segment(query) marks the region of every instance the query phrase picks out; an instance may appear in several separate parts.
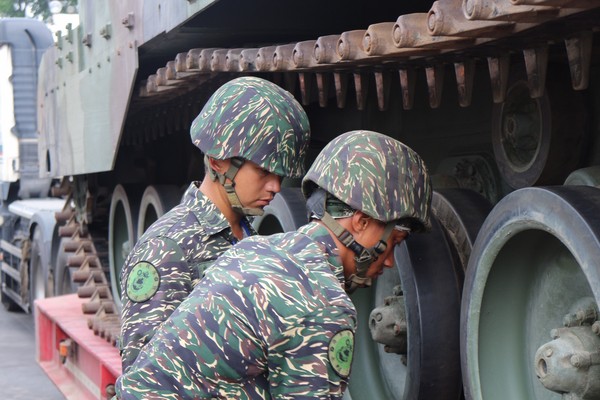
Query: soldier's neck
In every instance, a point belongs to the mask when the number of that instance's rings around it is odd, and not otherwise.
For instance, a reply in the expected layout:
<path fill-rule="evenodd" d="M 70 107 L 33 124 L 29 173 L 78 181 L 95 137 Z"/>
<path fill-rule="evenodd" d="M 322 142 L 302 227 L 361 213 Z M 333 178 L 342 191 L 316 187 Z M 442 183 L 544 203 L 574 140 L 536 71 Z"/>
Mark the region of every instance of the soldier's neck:
<path fill-rule="evenodd" d="M 243 231 L 240 224 L 242 217 L 239 213 L 235 212 L 231 206 L 224 188 L 219 182 L 215 181 L 206 176 L 202 182 L 199 189 L 208 199 L 212 201 L 221 212 L 229 223 L 230 226 L 235 237 L 239 239 L 243 238 Z"/>

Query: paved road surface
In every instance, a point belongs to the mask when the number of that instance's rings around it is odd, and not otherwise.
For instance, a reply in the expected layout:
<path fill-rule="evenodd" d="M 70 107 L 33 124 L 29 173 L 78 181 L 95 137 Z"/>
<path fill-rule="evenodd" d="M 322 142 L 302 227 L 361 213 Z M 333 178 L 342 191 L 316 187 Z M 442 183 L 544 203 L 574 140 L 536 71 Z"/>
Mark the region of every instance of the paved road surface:
<path fill-rule="evenodd" d="M 0 305 L 0 399 L 13 400 L 64 400 L 65 398 L 36 362 L 35 357 L 35 339 L 34 324 L 32 316 L 21 312 L 8 312 Z"/>

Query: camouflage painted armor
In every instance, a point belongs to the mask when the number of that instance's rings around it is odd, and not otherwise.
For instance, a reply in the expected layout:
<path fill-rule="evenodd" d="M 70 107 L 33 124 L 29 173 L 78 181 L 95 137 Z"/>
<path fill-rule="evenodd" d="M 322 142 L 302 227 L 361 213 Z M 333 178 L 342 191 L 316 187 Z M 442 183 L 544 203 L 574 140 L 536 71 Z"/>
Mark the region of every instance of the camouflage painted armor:
<path fill-rule="evenodd" d="M 409 147 L 390 137 L 376 132 L 362 130 L 348 132 L 339 136 L 327 144 L 310 168 L 303 180 L 302 190 L 307 198 L 317 186 L 323 189 L 356 210 L 360 210 L 371 217 L 384 222 L 406 219 L 418 222 L 417 226 L 412 226 L 413 230 L 430 227 L 429 216 L 432 191 L 428 171 L 421 157 Z"/>
<path fill-rule="evenodd" d="M 161 327 L 130 369 L 116 381 L 118 399 L 285 399 L 300 398 L 341 399 L 351 369 L 356 321 L 356 312 L 350 299 L 342 288 L 343 268 L 334 242 L 326 228 L 314 221 L 294 232 L 245 239 L 221 256 L 215 264 L 205 271 L 205 276 L 190 295 Z"/>
<path fill-rule="evenodd" d="M 257 77 L 241 77 L 228 82 L 222 86 L 213 94 L 197 117 L 193 122 L 190 130 L 192 141 L 205 155 L 217 159 L 226 159 L 237 157 L 251 161 L 273 174 L 295 178 L 302 177 L 305 171 L 304 161 L 308 147 L 310 132 L 308 117 L 302 107 L 291 94 L 273 83 Z"/>
<path fill-rule="evenodd" d="M 200 279 L 205 267 L 211 264 L 226 250 L 237 242 L 226 219 L 216 206 L 196 187 L 199 183 L 194 182 L 187 190 L 181 203 L 154 223 L 142 236 L 126 260 L 122 271 L 121 284 L 122 309 L 121 316 L 121 355 L 124 372 L 133 363 L 139 352 L 148 342 L 157 328 L 177 307 L 189 294 Z M 243 219 L 248 235 L 255 234 L 247 220 Z"/>

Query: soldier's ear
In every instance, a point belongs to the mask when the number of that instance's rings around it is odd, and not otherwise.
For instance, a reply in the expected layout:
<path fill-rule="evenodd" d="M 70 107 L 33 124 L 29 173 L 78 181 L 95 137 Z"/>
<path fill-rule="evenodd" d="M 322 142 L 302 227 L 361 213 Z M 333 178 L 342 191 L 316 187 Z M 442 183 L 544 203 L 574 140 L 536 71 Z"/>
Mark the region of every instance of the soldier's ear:
<path fill-rule="evenodd" d="M 210 168 L 220 174 L 223 174 L 228 170 L 230 162 L 229 160 L 218 160 L 208 156 L 208 160 Z"/>
<path fill-rule="evenodd" d="M 354 232 L 359 233 L 364 231 L 372 221 L 372 218 L 360 211 L 356 211 L 352 216 L 351 219 L 351 225 Z"/>

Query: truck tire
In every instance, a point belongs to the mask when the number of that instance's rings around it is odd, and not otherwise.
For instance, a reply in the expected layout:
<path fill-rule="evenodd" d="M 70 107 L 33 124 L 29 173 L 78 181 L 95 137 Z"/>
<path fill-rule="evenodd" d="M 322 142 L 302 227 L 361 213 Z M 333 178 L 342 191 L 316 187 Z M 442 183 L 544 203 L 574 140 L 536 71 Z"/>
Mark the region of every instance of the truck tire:
<path fill-rule="evenodd" d="M 21 310 L 21 309 L 17 303 L 16 303 L 9 297 L 0 291 L 0 300 L 5 310 L 9 312 L 15 312 Z"/>
<path fill-rule="evenodd" d="M 44 248 L 42 232 L 40 228 L 36 226 L 32 237 L 29 264 L 29 311 L 33 313 L 35 300 L 45 298 L 49 296 L 49 283 L 46 274 L 48 267 L 44 268 L 42 261 L 42 252 Z"/>

